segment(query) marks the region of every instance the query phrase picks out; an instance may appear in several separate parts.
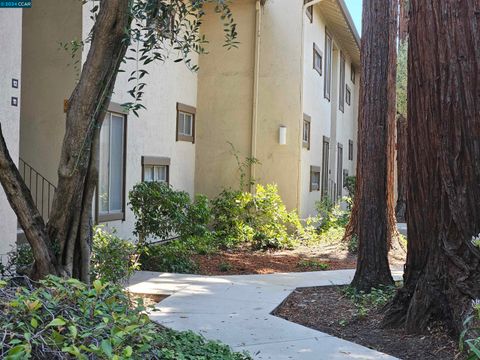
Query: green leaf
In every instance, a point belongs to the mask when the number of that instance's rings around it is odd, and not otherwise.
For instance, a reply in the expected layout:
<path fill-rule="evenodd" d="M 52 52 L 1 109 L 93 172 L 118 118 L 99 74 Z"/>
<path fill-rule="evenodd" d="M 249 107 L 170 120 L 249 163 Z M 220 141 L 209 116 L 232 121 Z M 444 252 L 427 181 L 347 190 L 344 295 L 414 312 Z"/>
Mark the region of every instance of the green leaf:
<path fill-rule="evenodd" d="M 101 341 L 101 343 L 100 347 L 104 354 L 108 356 L 108 358 L 111 358 L 113 354 L 111 353 L 113 352 L 112 347 L 110 341 L 104 339 L 104 340 Z"/>
<path fill-rule="evenodd" d="M 56 318 L 50 322 L 47 326 L 47 327 L 58 326 L 63 326 L 67 323 L 61 318 Z"/>
<path fill-rule="evenodd" d="M 35 330 L 38 326 L 38 321 L 34 318 L 32 318 L 30 322 L 31 325 Z"/>
<path fill-rule="evenodd" d="M 76 338 L 78 333 L 77 327 L 73 325 L 69 326 L 68 328 L 73 338 Z"/>
<path fill-rule="evenodd" d="M 93 283 L 94 288 L 98 295 L 99 294 L 102 292 L 103 287 L 101 281 L 97 280 L 96 279 Z"/>
<path fill-rule="evenodd" d="M 133 352 L 133 350 L 131 346 L 128 346 L 124 349 L 123 354 L 126 357 L 131 357 Z"/>

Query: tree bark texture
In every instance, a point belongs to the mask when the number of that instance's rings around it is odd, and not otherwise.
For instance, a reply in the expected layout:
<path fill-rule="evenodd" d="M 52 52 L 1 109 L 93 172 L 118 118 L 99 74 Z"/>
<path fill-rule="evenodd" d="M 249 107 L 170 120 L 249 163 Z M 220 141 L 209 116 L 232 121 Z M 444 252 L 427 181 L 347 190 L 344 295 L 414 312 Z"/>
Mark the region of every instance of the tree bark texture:
<path fill-rule="evenodd" d="M 394 207 L 394 170 L 396 94 L 396 44 L 398 5 L 396 0 L 365 0 L 363 4 L 363 24 L 361 56 L 360 108 L 358 137 L 359 141 L 357 175 L 357 185 L 353 215 L 350 222 L 354 222 L 359 244 L 357 268 L 352 285 L 360 290 L 369 291 L 374 287 L 393 284 L 388 262 L 388 252 L 395 230 Z"/>
<path fill-rule="evenodd" d="M 471 242 L 480 232 L 480 77 L 480 0 L 412 0 L 410 6 L 409 44 L 408 117 L 408 188 L 407 193 L 408 251 L 403 288 L 394 299 L 384 321 L 385 325 L 404 325 L 409 332 L 423 332 L 432 321 L 444 320 L 457 335 L 462 330 L 464 319 L 471 314 L 473 300 L 480 298 L 480 250 Z"/>
<path fill-rule="evenodd" d="M 92 33 L 89 52 L 78 83 L 70 98 L 66 119 L 66 127 L 58 173 L 58 185 L 54 197 L 49 222 L 46 227 L 37 211 L 35 205 L 2 141 L 0 145 L 0 165 L 2 172 L 0 180 L 7 194 L 10 203 L 18 217 L 27 239 L 32 247 L 35 260 L 34 278 L 40 278 L 48 274 L 76 277 L 85 282 L 89 282 L 89 271 L 91 236 L 91 216 L 93 196 L 98 176 L 97 161 L 99 131 L 108 106 L 120 65 L 125 55 L 128 45 L 126 30 L 130 25 L 129 0 L 103 0 Z"/>
<path fill-rule="evenodd" d="M 397 200 L 395 210 L 396 220 L 403 223 L 406 222 L 406 201 L 407 195 L 406 191 L 407 187 L 407 158 L 406 154 L 407 148 L 407 120 L 404 114 L 397 114 Z M 399 20 L 399 40 L 401 44 L 408 41 L 409 4 L 409 0 L 399 0 L 400 11 Z"/>

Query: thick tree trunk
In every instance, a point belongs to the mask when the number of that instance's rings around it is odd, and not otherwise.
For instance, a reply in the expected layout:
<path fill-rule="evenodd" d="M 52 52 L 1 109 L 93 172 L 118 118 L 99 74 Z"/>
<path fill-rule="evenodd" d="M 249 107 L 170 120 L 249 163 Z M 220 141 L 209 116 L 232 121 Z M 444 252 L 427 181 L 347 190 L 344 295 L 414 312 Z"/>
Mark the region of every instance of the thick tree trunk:
<path fill-rule="evenodd" d="M 406 154 L 407 148 L 407 123 L 406 114 L 398 114 L 397 119 L 397 200 L 395 210 L 396 220 L 403 223 L 406 222 L 406 201 L 407 195 L 406 191 L 407 177 L 407 158 Z M 399 40 L 401 44 L 408 40 L 408 28 L 409 16 L 408 12 L 409 4 L 409 0 L 399 0 L 400 5 L 399 28 Z"/>
<path fill-rule="evenodd" d="M 393 284 L 388 261 L 388 252 L 395 229 L 393 185 L 394 171 L 395 105 L 396 49 L 397 17 L 398 13 L 396 0 L 365 0 L 363 4 L 363 26 L 361 56 L 362 66 L 360 89 L 360 105 L 358 137 L 359 141 L 357 176 L 357 185 L 353 215 L 351 221 L 359 242 L 357 269 L 352 285 L 358 289 L 368 291 L 373 287 Z"/>
<path fill-rule="evenodd" d="M 97 164 L 99 131 L 108 106 L 120 65 L 124 58 L 128 45 L 126 30 L 130 25 L 129 0 L 103 0 L 92 33 L 89 52 L 78 83 L 70 99 L 66 120 L 66 127 L 58 173 L 58 185 L 53 201 L 49 222 L 46 227 L 37 210 L 29 192 L 8 152 L 3 139 L 0 143 L 0 181 L 25 233 L 27 239 L 32 247 L 35 260 L 34 278 L 41 278 L 48 274 L 74 276 L 84 281 L 89 282 L 89 265 L 90 257 L 92 200 L 98 176 Z"/>
<path fill-rule="evenodd" d="M 480 232 L 480 80 L 478 76 L 480 72 L 480 4 L 478 0 L 412 0 L 410 6 L 409 44 L 408 169 L 407 211 L 408 233 L 408 254 L 403 288 L 394 299 L 385 318 L 385 325 L 404 325 L 409 332 L 423 332 L 432 321 L 444 320 L 456 334 L 461 331 L 464 319 L 471 313 L 473 301 L 480 298 L 480 250 L 471 242 Z"/>

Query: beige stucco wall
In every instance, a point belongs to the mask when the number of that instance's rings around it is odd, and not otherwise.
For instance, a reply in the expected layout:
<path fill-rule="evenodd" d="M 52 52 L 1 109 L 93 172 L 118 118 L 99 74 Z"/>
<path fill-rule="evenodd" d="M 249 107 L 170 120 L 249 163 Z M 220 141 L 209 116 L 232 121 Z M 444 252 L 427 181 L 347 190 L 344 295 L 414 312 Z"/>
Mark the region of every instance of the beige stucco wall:
<path fill-rule="evenodd" d="M 227 142 L 231 142 L 242 158 L 251 156 L 251 137 L 254 59 L 255 5 L 255 0 L 239 0 L 232 3 L 232 10 L 237 27 L 239 44 L 237 48 L 228 50 L 223 46 L 224 40 L 223 23 L 210 7 L 202 26 L 202 32 L 210 42 L 207 46 L 209 54 L 201 55 L 199 62 L 200 69 L 198 75 L 198 105 L 196 131 L 197 154 L 196 159 L 196 176 L 195 191 L 210 196 L 215 196 L 224 188 L 239 188 L 239 172 L 235 158 L 232 154 L 232 148 Z"/>
<path fill-rule="evenodd" d="M 173 61 L 178 57 L 174 50 L 170 50 L 170 58 L 164 63 L 159 62 L 150 64 L 146 69 L 150 73 L 143 79 L 147 83 L 143 103 L 147 110 L 140 110 L 138 118 L 132 113 L 127 116 L 126 182 L 125 200 L 128 204 L 128 192 L 141 180 L 142 175 L 141 156 L 169 157 L 171 161 L 169 179 L 172 186 L 176 189 L 186 191 L 193 197 L 194 191 L 195 165 L 195 152 L 196 144 L 176 140 L 176 106 L 177 102 L 197 107 L 197 74 L 188 69 L 183 62 L 177 63 Z M 118 75 L 113 95 L 112 101 L 120 104 L 128 102 L 132 99 L 128 92 L 132 87 L 133 82 L 128 82 L 129 73 L 136 68 L 136 62 L 129 61 L 121 66 L 125 72 Z M 114 221 L 102 224 L 108 229 L 115 229 L 120 237 L 132 239 L 135 219 L 127 204 L 126 209 L 125 221 Z M 88 3 L 83 10 L 83 37 L 87 37 L 92 25 L 90 9 L 92 4 Z M 198 63 L 198 56 L 192 54 L 192 63 Z M 83 61 L 85 61 L 88 49 L 88 45 L 83 54 Z"/>
<path fill-rule="evenodd" d="M 301 158 L 302 165 L 301 194 L 301 203 L 300 216 L 306 217 L 315 213 L 315 203 L 321 199 L 321 191 L 310 192 L 310 166 L 322 166 L 323 136 L 328 137 L 330 141 L 329 179 L 337 183 L 337 152 L 339 143 L 343 145 L 343 169 L 348 170 L 350 176 L 355 174 L 358 100 L 358 86 L 359 82 L 358 69 L 355 85 L 351 81 L 351 60 L 345 52 L 345 82 L 351 88 L 351 106 L 345 102 L 344 112 L 340 111 L 338 106 L 339 86 L 339 68 L 341 47 L 336 41 L 334 32 L 330 31 L 334 44 L 334 48 L 332 64 L 332 84 L 330 101 L 324 97 L 325 65 L 325 19 L 317 5 L 314 9 L 313 23 L 312 24 L 305 14 L 303 18 L 304 23 L 303 96 L 303 112 L 311 117 L 311 143 L 310 150 L 303 148 Z M 321 49 L 323 56 L 323 70 L 321 76 L 313 67 L 313 42 Z M 348 146 L 349 140 L 354 140 L 354 160 L 348 160 Z M 343 196 L 347 195 L 347 191 L 342 189 Z"/>
<path fill-rule="evenodd" d="M 223 31 L 221 23 L 211 15 L 205 21 L 202 30 L 210 41 L 209 54 L 200 57 L 196 171 L 196 192 L 214 196 L 224 188 L 238 187 L 239 181 L 238 167 L 227 141 L 231 141 L 242 157 L 253 156 L 262 163 L 256 167 L 255 179 L 260 183 L 276 183 L 285 202 L 291 210 L 298 206 L 297 189 L 299 169 L 301 99 L 301 3 L 288 0 L 269 0 L 261 10 L 260 45 L 258 75 L 258 97 L 256 137 L 256 152 L 252 154 L 252 129 L 254 82 L 256 12 L 254 0 L 240 0 L 233 3 L 232 10 L 238 29 L 240 43 L 238 49 L 227 51 L 223 46 Z M 279 126 L 287 126 L 287 145 L 278 145 Z"/>
<path fill-rule="evenodd" d="M 69 98 L 74 88 L 78 73 L 74 68 L 74 61 L 70 53 L 60 48 L 59 44 L 82 39 L 82 25 L 81 2 L 77 1 L 53 0 L 42 0 L 41 3 L 35 3 L 31 9 L 26 9 L 23 13 L 22 60 L 22 71 L 24 86 L 22 86 L 22 99 L 20 131 L 20 157 L 53 184 L 57 184 L 57 171 L 63 137 L 65 129 L 65 117 L 63 105 L 64 100 Z"/>
<path fill-rule="evenodd" d="M 0 57 L 0 122 L 2 129 L 3 135 L 6 141 L 12 159 L 17 163 L 19 154 L 19 145 L 20 102 L 17 107 L 11 106 L 11 97 L 16 97 L 21 101 L 20 92 L 20 88 L 16 89 L 12 88 L 12 78 L 19 79 L 19 86 L 22 87 L 21 70 L 21 45 L 22 23 L 22 9 L 0 9 L 0 49 L 2 49 L 2 54 Z M 13 249 L 16 239 L 17 221 L 14 213 L 11 208 L 1 187 L 0 188 L 0 261 L 5 261 L 4 255 Z"/>

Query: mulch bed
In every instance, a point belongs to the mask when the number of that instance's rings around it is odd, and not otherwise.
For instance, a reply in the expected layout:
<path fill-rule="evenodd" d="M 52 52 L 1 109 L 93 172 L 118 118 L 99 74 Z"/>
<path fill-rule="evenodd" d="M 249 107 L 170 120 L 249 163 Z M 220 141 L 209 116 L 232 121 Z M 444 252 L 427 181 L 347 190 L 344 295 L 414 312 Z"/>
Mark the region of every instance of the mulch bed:
<path fill-rule="evenodd" d="M 300 288 L 295 291 L 274 311 L 274 315 L 285 319 L 376 350 L 406 360 L 441 360 L 466 359 L 464 355 L 459 353 L 457 346 L 458 342 L 448 336 L 442 326 L 432 327 L 427 335 L 408 335 L 401 329 L 383 329 L 379 326 L 383 316 L 382 309 L 373 309 L 364 317 L 359 318 L 354 303 L 341 292 L 342 287 L 332 286 L 330 287 Z"/>
<path fill-rule="evenodd" d="M 209 255 L 197 255 L 193 258 L 199 265 L 199 274 L 208 275 L 233 275 L 256 274 L 264 274 L 294 272 L 302 272 L 326 270 L 349 269 L 354 269 L 356 266 L 356 256 L 338 252 L 320 251 L 317 249 L 300 249 L 302 250 L 282 251 L 250 251 L 246 250 L 230 251 L 224 251 L 217 254 Z M 326 268 L 320 268 L 319 264 L 326 264 Z"/>

